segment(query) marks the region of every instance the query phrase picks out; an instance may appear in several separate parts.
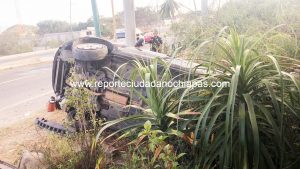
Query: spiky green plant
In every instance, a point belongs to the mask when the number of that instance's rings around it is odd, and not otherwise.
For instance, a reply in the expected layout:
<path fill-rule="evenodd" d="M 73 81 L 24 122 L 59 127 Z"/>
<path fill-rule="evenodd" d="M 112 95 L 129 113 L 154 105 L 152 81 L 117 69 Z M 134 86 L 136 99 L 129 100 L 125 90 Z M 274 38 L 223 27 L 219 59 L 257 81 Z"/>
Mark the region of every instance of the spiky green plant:
<path fill-rule="evenodd" d="M 127 126 L 111 134 L 105 138 L 109 138 L 119 132 L 134 128 L 143 127 L 145 121 L 150 120 L 153 127 L 165 132 L 170 129 L 176 127 L 176 119 L 173 118 L 173 116 L 170 117 L 171 112 L 175 113 L 177 111 L 177 107 L 179 103 L 179 93 L 173 92 L 173 88 L 155 87 L 146 86 L 158 82 L 168 82 L 181 75 L 174 76 L 173 78 L 171 73 L 170 64 L 157 57 L 153 59 L 148 62 L 135 60 L 127 64 L 131 64 L 135 68 L 132 70 L 131 79 L 133 81 L 143 81 L 145 85 L 145 92 L 132 87 L 132 95 L 137 95 L 142 101 L 144 106 L 129 105 L 128 107 L 131 107 L 142 111 L 143 114 L 120 118 L 115 120 L 106 122 L 103 127 L 99 132 L 97 136 L 97 140 L 98 140 L 102 132 L 108 128 L 114 125 L 127 121 L 135 121 L 136 123 L 132 125 Z M 117 72 L 114 73 L 117 74 Z"/>
<path fill-rule="evenodd" d="M 222 59 L 213 63 L 210 69 L 214 72 L 207 78 L 222 81 L 231 81 L 230 87 L 227 88 L 221 87 L 213 89 L 209 88 L 206 91 L 212 93 L 203 105 L 203 99 L 199 102 L 200 98 L 208 98 L 201 93 L 195 95 L 196 92 L 205 89 L 201 88 L 187 88 L 185 94 L 192 93 L 194 98 L 186 101 L 200 103 L 194 109 L 201 112 L 196 124 L 192 123 L 188 126 L 194 129 L 193 151 L 193 155 L 195 159 L 195 166 L 202 168 L 213 168 L 217 166 L 220 168 L 282 168 L 296 166 L 295 163 L 299 163 L 299 145 L 297 148 L 291 139 L 290 141 L 285 133 L 294 127 L 286 120 L 289 118 L 297 119 L 299 125 L 300 108 L 298 103 L 291 106 L 292 102 L 300 102 L 299 97 L 300 95 L 299 84 L 293 75 L 287 72 L 281 71 L 281 66 L 277 58 L 271 55 L 262 55 L 255 50 L 257 42 L 252 42 L 245 37 L 238 35 L 234 30 L 230 30 L 230 34 L 220 39 L 217 43 L 222 55 Z M 295 97 L 290 97 L 292 92 Z"/>

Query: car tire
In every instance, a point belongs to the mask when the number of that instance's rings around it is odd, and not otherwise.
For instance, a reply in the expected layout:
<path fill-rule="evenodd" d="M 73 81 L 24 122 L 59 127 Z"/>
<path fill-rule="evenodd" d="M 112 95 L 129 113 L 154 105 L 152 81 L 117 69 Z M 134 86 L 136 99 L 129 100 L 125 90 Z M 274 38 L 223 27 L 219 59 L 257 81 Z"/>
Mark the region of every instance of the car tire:
<path fill-rule="evenodd" d="M 85 61 L 92 61 L 103 60 L 110 54 L 113 49 L 113 45 L 109 42 L 105 40 L 99 38 L 91 37 L 85 37 L 74 41 L 72 47 L 72 53 L 76 60 Z"/>

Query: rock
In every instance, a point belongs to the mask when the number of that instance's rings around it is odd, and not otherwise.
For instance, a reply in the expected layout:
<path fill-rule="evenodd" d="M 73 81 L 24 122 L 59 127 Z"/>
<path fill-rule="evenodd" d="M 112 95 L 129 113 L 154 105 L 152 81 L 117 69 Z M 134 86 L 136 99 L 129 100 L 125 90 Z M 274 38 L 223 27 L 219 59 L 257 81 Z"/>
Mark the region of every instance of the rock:
<path fill-rule="evenodd" d="M 44 154 L 43 154 L 39 152 L 31 152 L 27 150 L 25 150 L 22 155 L 19 165 L 19 169 L 47 169 L 48 167 L 45 162 Z"/>

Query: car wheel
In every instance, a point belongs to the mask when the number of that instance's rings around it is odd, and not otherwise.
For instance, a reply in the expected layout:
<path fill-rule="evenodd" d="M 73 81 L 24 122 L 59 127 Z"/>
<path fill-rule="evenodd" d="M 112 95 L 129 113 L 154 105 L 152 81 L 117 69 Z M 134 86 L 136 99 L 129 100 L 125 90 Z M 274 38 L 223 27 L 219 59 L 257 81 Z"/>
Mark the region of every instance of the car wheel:
<path fill-rule="evenodd" d="M 102 60 L 106 58 L 111 52 L 113 49 L 113 45 L 109 42 L 105 40 L 99 38 L 91 37 L 84 37 L 86 38 L 81 38 L 79 39 L 74 41 L 72 47 L 72 52 L 75 58 L 76 59 L 82 61 L 89 61 Z"/>

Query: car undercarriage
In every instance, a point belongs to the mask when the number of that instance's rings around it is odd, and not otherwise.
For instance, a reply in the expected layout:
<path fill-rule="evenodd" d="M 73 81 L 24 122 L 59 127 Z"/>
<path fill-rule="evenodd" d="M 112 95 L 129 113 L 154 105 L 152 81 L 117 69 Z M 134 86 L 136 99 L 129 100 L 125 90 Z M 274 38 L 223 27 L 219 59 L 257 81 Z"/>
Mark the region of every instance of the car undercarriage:
<path fill-rule="evenodd" d="M 158 57 L 171 65 L 170 68 L 172 75 L 188 74 L 192 67 L 195 69 L 194 73 L 199 75 L 205 73 L 205 69 L 198 66 L 199 64 L 190 62 L 186 60 L 170 57 L 164 54 L 147 51 L 136 48 L 117 45 L 115 45 L 103 39 L 92 37 L 84 37 L 64 44 L 59 48 L 54 57 L 52 73 L 52 84 L 54 92 L 56 96 L 56 101 L 59 108 L 61 103 L 65 98 L 66 88 L 72 88 L 68 79 L 73 68 L 75 74 L 79 75 L 84 80 L 92 80 L 103 83 L 119 80 L 121 79 L 116 76 L 116 71 L 120 72 L 123 81 L 130 81 L 131 74 L 134 70 L 131 62 L 135 60 L 144 62 L 145 64 L 150 63 L 151 59 Z M 108 120 L 113 120 L 122 117 L 140 113 L 138 109 L 126 107 L 131 104 L 143 107 L 145 106 L 141 98 L 136 95 L 130 95 L 130 88 L 122 87 L 105 87 L 107 88 L 96 86 L 92 87 L 84 86 L 86 89 L 91 91 L 94 102 L 96 111 L 98 115 Z M 73 116 L 76 114 L 76 107 L 68 107 L 65 111 Z M 142 93 L 145 92 L 145 88 L 138 88 Z M 135 79 L 135 81 L 139 81 L 141 79 Z M 162 68 L 158 67 L 158 71 Z M 118 68 L 122 67 L 121 71 Z"/>

